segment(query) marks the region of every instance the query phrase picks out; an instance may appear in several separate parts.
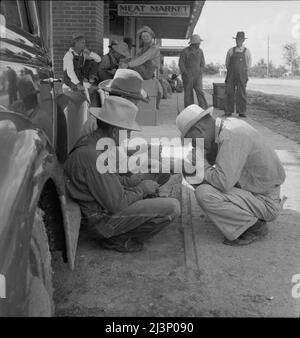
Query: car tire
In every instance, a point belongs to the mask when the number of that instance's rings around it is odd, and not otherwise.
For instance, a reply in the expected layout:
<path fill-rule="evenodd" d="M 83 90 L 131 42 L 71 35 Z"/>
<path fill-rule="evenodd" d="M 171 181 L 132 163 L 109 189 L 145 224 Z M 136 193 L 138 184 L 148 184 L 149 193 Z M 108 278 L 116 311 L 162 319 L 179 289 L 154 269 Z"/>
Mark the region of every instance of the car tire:
<path fill-rule="evenodd" d="M 38 207 L 34 216 L 34 221 L 30 245 L 30 251 L 27 274 L 27 313 L 29 317 L 49 317 L 53 315 L 54 311 L 53 292 L 52 279 L 51 254 L 49 249 L 48 238 L 43 218 L 43 211 Z"/>

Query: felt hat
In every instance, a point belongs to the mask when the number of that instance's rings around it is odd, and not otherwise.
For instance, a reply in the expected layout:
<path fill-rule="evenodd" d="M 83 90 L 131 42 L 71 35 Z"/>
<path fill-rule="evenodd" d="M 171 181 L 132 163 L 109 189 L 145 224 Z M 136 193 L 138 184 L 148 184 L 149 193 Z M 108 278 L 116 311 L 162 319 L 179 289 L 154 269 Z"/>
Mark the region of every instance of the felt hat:
<path fill-rule="evenodd" d="M 137 32 L 138 35 L 143 33 L 144 32 L 148 32 L 151 36 L 152 34 L 153 39 L 155 36 L 155 34 L 152 29 L 148 26 L 144 26 L 140 28 Z"/>
<path fill-rule="evenodd" d="M 190 45 L 193 44 L 200 44 L 203 39 L 201 39 L 199 35 L 195 34 L 191 36 L 189 43 Z"/>
<path fill-rule="evenodd" d="M 178 128 L 181 134 L 181 138 L 184 138 L 187 133 L 190 129 L 193 126 L 201 119 L 205 116 L 212 113 L 213 109 L 213 107 L 211 107 L 205 110 L 203 109 L 199 106 L 195 104 L 192 104 L 187 107 L 177 116 L 176 121 L 177 128 Z"/>
<path fill-rule="evenodd" d="M 112 95 L 116 94 L 117 95 L 122 95 L 136 99 L 146 102 L 149 102 L 148 96 L 144 89 L 142 88 L 143 80 L 140 74 L 133 70 L 129 69 L 118 69 L 115 74 L 113 79 L 104 81 L 99 84 L 99 88 L 105 91 L 110 93 Z"/>
<path fill-rule="evenodd" d="M 238 38 L 243 39 L 248 39 L 245 37 L 245 33 L 242 31 L 238 32 L 237 31 L 236 37 L 233 37 L 233 39 L 240 39 Z"/>
<path fill-rule="evenodd" d="M 82 33 L 75 33 L 73 34 L 72 35 L 72 42 L 73 42 L 80 39 L 84 39 L 85 37 L 86 36 Z"/>
<path fill-rule="evenodd" d="M 127 57 L 125 58 L 130 58 L 130 54 L 128 50 L 128 46 L 125 42 L 119 41 L 119 42 L 112 44 L 111 45 L 111 49 L 112 49 L 121 55 Z"/>
<path fill-rule="evenodd" d="M 115 126 L 121 129 L 128 130 L 141 131 L 140 126 L 135 122 L 137 111 L 138 113 L 138 107 L 130 101 L 126 99 L 119 97 L 114 96 L 110 96 L 104 100 L 103 107 L 99 108 L 100 107 L 90 107 L 89 111 L 95 118 L 100 120 L 110 125 Z"/>

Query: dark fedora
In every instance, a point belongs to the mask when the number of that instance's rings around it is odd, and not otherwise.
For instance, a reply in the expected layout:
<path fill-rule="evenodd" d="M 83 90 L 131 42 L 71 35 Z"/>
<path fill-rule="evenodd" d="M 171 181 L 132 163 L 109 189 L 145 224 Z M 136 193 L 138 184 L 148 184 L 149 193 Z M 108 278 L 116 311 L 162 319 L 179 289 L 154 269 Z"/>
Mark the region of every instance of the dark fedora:
<path fill-rule="evenodd" d="M 238 32 L 237 31 L 236 37 L 233 37 L 233 39 L 248 39 L 245 37 L 245 33 L 242 31 Z"/>

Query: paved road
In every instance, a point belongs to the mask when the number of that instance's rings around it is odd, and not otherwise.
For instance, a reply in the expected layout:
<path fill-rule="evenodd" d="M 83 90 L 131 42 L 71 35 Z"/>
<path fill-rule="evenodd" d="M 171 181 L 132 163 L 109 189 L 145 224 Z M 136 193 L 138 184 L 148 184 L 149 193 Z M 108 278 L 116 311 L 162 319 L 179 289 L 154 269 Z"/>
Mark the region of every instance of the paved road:
<path fill-rule="evenodd" d="M 300 98 L 300 80 L 278 79 L 266 79 L 250 78 L 247 86 L 248 90 L 260 91 L 269 94 L 276 94 L 287 95 L 296 97 Z M 204 88 L 212 88 L 212 83 L 224 82 L 224 78 L 216 77 L 211 77 L 209 78 L 205 77 L 203 81 Z"/>

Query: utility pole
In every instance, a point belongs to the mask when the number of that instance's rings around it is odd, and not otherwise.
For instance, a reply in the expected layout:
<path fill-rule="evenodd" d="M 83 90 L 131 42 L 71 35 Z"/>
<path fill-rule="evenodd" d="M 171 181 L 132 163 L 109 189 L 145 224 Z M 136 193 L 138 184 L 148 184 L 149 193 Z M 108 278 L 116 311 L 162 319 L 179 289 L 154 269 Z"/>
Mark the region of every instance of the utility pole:
<path fill-rule="evenodd" d="M 269 79 L 269 36 L 268 34 L 267 41 L 267 76 Z"/>

